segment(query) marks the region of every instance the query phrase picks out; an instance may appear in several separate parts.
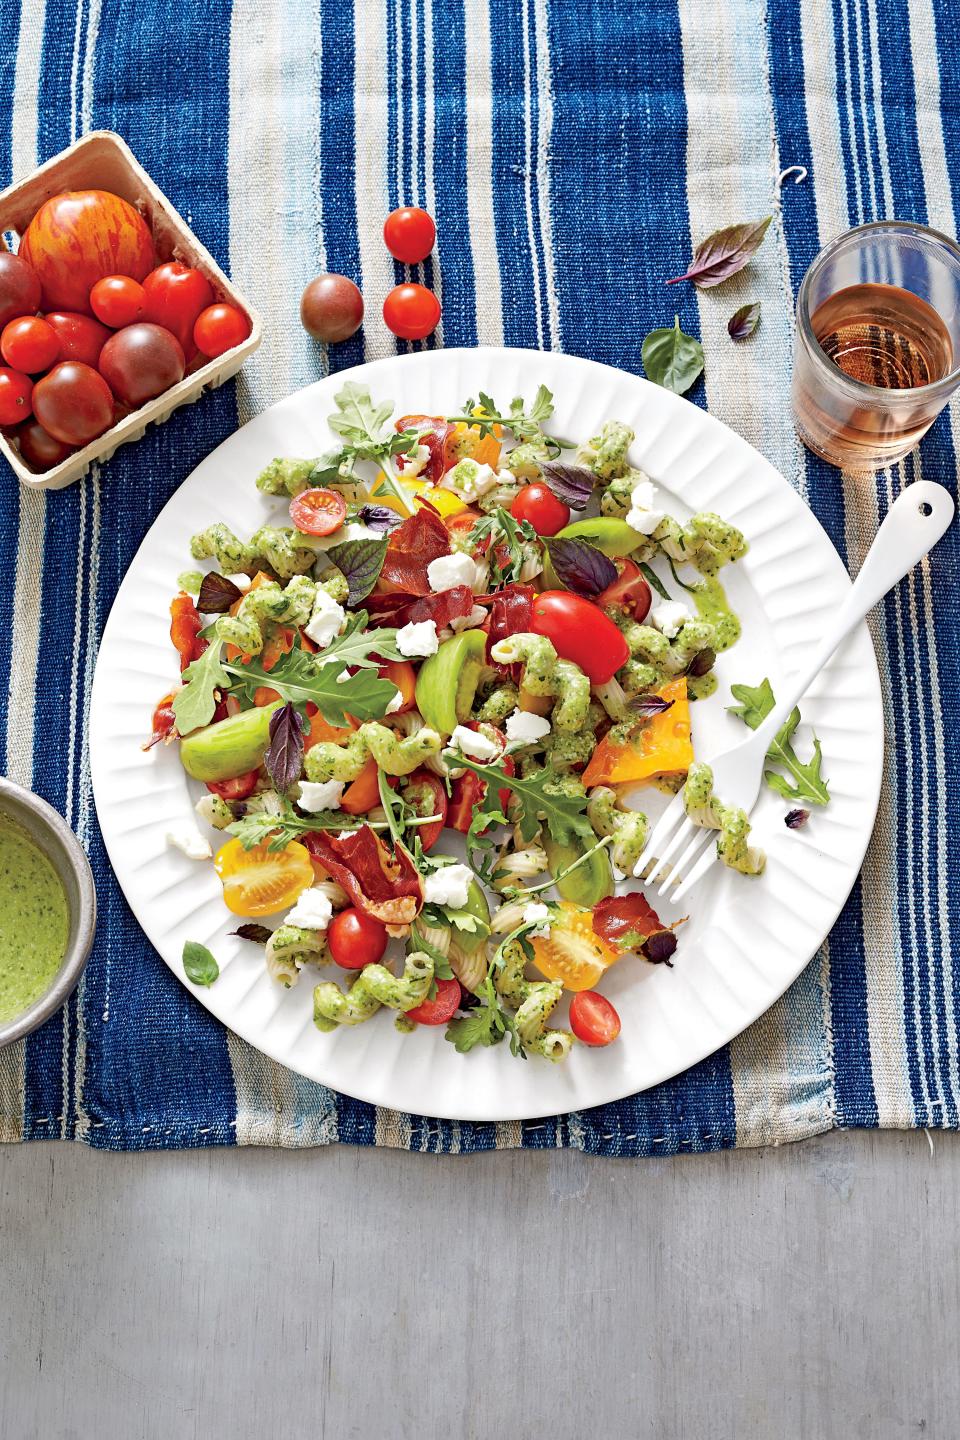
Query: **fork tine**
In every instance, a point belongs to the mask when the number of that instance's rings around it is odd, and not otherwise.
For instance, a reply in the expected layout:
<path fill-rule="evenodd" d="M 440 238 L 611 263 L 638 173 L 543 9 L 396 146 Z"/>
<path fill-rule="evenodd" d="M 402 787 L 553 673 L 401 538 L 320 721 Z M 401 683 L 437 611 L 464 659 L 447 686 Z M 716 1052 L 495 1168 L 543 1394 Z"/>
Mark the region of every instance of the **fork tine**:
<path fill-rule="evenodd" d="M 669 842 L 677 826 L 686 817 L 681 794 L 675 797 L 659 820 L 648 838 L 647 842 L 634 868 L 634 876 L 641 877 L 646 869 L 656 858 L 661 848 Z"/>
<path fill-rule="evenodd" d="M 703 878 L 718 858 L 715 844 L 712 844 L 703 852 L 691 871 L 682 882 L 672 897 L 673 903 L 678 903 L 689 890 Z M 707 831 L 715 839 L 716 839 L 716 832 Z"/>
<path fill-rule="evenodd" d="M 671 867 L 658 891 L 658 895 L 664 896 L 670 887 L 683 882 L 689 868 L 702 854 L 705 844 L 709 844 L 711 836 L 715 837 L 715 833 L 696 826 L 695 834 L 687 847 Z"/>
<path fill-rule="evenodd" d="M 656 864 L 651 870 L 646 883 L 651 884 L 656 883 L 658 878 L 666 878 L 673 867 L 673 862 L 689 843 L 696 829 L 690 820 L 685 815 L 682 824 L 678 827 L 669 844 L 662 849 Z"/>

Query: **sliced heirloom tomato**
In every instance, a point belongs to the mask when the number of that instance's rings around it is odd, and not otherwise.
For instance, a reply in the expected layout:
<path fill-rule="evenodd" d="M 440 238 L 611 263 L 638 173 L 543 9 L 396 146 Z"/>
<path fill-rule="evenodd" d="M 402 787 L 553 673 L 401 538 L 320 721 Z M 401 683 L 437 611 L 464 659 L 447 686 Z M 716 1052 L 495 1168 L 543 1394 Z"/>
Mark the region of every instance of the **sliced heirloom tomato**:
<path fill-rule="evenodd" d="M 570 1026 L 577 1039 L 588 1046 L 603 1047 L 611 1043 L 619 1036 L 621 1028 L 620 1018 L 613 1004 L 603 996 L 593 991 L 583 991 L 574 995 L 569 1006 Z"/>
<path fill-rule="evenodd" d="M 245 850 L 239 839 L 231 839 L 215 855 L 214 864 L 223 886 L 224 902 L 232 913 L 242 916 L 253 917 L 277 913 L 292 906 L 301 892 L 313 883 L 314 873 L 309 851 L 297 842 L 291 842 L 279 850 L 270 851 L 265 842 Z"/>
<path fill-rule="evenodd" d="M 228 802 L 244 800 L 249 797 L 256 787 L 259 777 L 259 769 L 254 769 L 222 781 L 206 781 L 207 790 Z"/>
<path fill-rule="evenodd" d="M 410 661 L 392 661 L 385 663 L 378 668 L 379 677 L 388 680 L 395 685 L 400 694 L 402 703 L 392 714 L 403 714 L 414 708 L 416 696 L 416 672 Z"/>
<path fill-rule="evenodd" d="M 440 777 L 424 767 L 419 767 L 402 784 L 401 789 L 404 800 L 410 805 L 418 817 L 437 815 L 441 817 L 432 824 L 416 826 L 424 853 L 430 851 L 440 836 L 446 824 L 449 805 L 445 787 Z"/>
<path fill-rule="evenodd" d="M 371 755 L 356 779 L 350 783 L 343 793 L 340 808 L 348 814 L 358 815 L 366 814 L 380 804 L 379 774 L 378 761 Z"/>
<path fill-rule="evenodd" d="M 305 534 L 321 537 L 332 534 L 341 527 L 346 517 L 347 509 L 345 500 L 339 493 L 328 489 L 316 488 L 306 490 L 292 499 L 289 508 L 291 519 L 297 530 Z"/>
<path fill-rule="evenodd" d="M 669 708 L 639 723 L 629 731 L 625 739 L 620 739 L 621 727 L 608 733 L 599 743 L 582 776 L 586 787 L 602 784 L 638 783 L 664 775 L 685 774 L 694 760 L 686 679 L 680 677 L 663 686 L 656 694 L 670 704 Z"/>
<path fill-rule="evenodd" d="M 531 630 L 551 640 L 558 655 L 578 665 L 595 685 L 604 684 L 631 658 L 629 648 L 621 631 L 594 603 L 568 591 L 543 591 L 534 600 Z"/>
<path fill-rule="evenodd" d="M 651 588 L 635 562 L 626 557 L 618 557 L 613 560 L 619 577 L 596 598 L 596 605 L 602 609 L 613 607 L 628 613 L 641 624 L 649 612 L 651 604 Z"/>
<path fill-rule="evenodd" d="M 435 1026 L 447 1023 L 453 1016 L 459 1006 L 461 998 L 461 987 L 456 979 L 441 979 L 435 980 L 436 994 L 433 999 L 427 999 L 418 1006 L 406 1012 L 407 1018 L 421 1025 Z"/>
<path fill-rule="evenodd" d="M 591 911 L 562 900 L 557 905 L 551 917 L 548 936 L 533 936 L 534 962 L 537 968 L 547 979 L 560 981 L 566 989 L 576 992 L 592 989 L 606 970 L 620 958 L 620 952 L 608 944 L 594 931 Z"/>

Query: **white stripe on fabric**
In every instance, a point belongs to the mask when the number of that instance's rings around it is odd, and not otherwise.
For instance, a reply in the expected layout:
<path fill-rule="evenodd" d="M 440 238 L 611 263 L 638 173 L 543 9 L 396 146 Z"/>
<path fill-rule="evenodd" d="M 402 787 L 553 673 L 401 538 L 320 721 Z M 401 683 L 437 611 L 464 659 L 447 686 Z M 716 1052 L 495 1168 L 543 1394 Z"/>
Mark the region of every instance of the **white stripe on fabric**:
<path fill-rule="evenodd" d="M 424 181 L 424 206 L 432 216 L 437 214 L 435 179 L 435 125 L 434 20 L 432 0 L 424 0 L 423 10 L 424 18 L 425 91 L 423 135 Z M 442 316 L 443 290 L 442 270 L 438 254 L 435 250 L 432 268 L 432 287 L 441 305 L 441 318 L 434 335 L 434 346 L 440 349 L 444 343 L 444 325 Z M 423 267 L 419 266 L 420 280 L 424 283 Z"/>
<path fill-rule="evenodd" d="M 465 0 L 465 32 L 470 40 L 464 60 L 465 71 L 467 204 L 470 234 L 477 237 L 477 244 L 472 249 L 475 289 L 476 329 L 478 345 L 498 346 L 503 344 L 502 296 L 494 206 L 492 62 L 490 0 Z"/>
<path fill-rule="evenodd" d="M 357 38 L 354 86 L 355 127 L 357 139 L 355 182 L 355 198 L 361 270 L 361 288 L 367 303 L 364 320 L 364 358 L 370 360 L 395 354 L 397 346 L 382 317 L 382 302 L 394 285 L 393 262 L 383 242 L 382 225 L 389 208 L 386 159 L 388 130 L 388 89 L 392 87 L 387 71 L 386 18 L 384 7 L 374 0 L 358 1 L 356 22 Z"/>
<path fill-rule="evenodd" d="M 410 1116 L 381 1107 L 376 1107 L 374 1140 L 375 1146 L 410 1150 L 412 1135 L 412 1125 Z"/>
<path fill-rule="evenodd" d="M 552 229 L 552 208 L 549 161 L 553 119 L 553 87 L 546 0 L 533 0 L 538 102 L 536 173 L 539 218 L 547 307 L 549 348 L 558 351 L 562 349 L 558 293 L 556 279 Z"/>
<path fill-rule="evenodd" d="M 537 329 L 537 347 L 543 349 L 545 345 L 542 286 L 539 256 L 538 234 L 533 212 L 533 182 L 536 169 L 536 149 L 533 138 L 532 128 L 533 62 L 531 57 L 528 9 L 529 0 L 524 0 L 524 12 L 522 17 L 524 86 L 524 197 L 528 244 L 530 253 L 531 277 L 533 292 L 533 305 Z"/>
<path fill-rule="evenodd" d="M 338 1140 L 336 1098 L 330 1090 L 307 1080 L 274 1061 L 228 1030 L 226 1037 L 235 1086 L 236 1106 L 236 1144 L 241 1145 L 304 1147 L 330 1144 Z"/>

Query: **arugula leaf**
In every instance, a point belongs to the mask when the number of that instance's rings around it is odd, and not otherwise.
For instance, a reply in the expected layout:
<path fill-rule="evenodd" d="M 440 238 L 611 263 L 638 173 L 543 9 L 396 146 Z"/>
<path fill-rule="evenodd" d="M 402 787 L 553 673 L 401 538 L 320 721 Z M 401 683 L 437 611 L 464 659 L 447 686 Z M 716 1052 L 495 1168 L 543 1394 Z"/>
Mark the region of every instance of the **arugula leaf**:
<path fill-rule="evenodd" d="M 814 752 L 809 762 L 802 764 L 793 747 L 792 740 L 801 719 L 799 707 L 795 707 L 790 716 L 778 732 L 767 753 L 769 759 L 783 767 L 794 779 L 796 783 L 792 784 L 783 776 L 773 771 L 765 770 L 765 778 L 768 785 L 784 798 L 794 801 L 804 799 L 819 805 L 826 805 L 830 798 L 828 787 L 821 774 L 822 750 L 818 737 L 814 733 L 813 740 Z"/>
<path fill-rule="evenodd" d="M 596 837 L 586 815 L 586 796 L 569 796 L 558 788 L 561 778 L 548 766 L 524 776 L 510 775 L 500 766 L 480 764 L 458 752 L 447 750 L 445 755 L 451 762 L 468 769 L 488 782 L 488 787 L 510 789 L 520 800 L 517 822 L 522 839 L 526 844 L 533 839 L 545 822 L 552 837 L 559 844 L 570 844 L 578 837 L 588 837 L 592 845 Z"/>
<path fill-rule="evenodd" d="M 363 666 L 378 668 L 384 661 L 404 659 L 396 645 L 397 628 L 386 627 L 366 630 L 369 614 L 365 611 L 357 611 L 348 618 L 345 629 L 315 658 L 324 664 L 337 663 L 341 666 Z"/>
<path fill-rule="evenodd" d="M 414 948 L 428 954 L 434 963 L 434 979 L 451 979 L 455 978 L 448 958 L 423 935 L 414 923 L 411 928 L 411 941 Z"/>
<path fill-rule="evenodd" d="M 366 538 L 343 542 L 333 547 L 327 552 L 329 559 L 343 572 L 348 584 L 347 606 L 354 607 L 367 597 L 373 589 L 379 577 L 387 551 L 387 539 Z"/>
<path fill-rule="evenodd" d="M 266 842 L 268 851 L 274 852 L 282 849 L 290 842 L 309 832 L 357 828 L 357 818 L 340 811 L 321 811 L 312 813 L 309 817 L 300 817 L 289 802 L 285 802 L 280 814 L 261 812 L 246 815 L 227 826 L 227 832 L 240 840 L 245 850 Z"/>
<path fill-rule="evenodd" d="M 368 667 L 344 680 L 339 679 L 343 669 L 341 657 L 327 664 L 327 651 L 322 655 L 323 663 L 318 665 L 317 658 L 297 647 L 281 657 L 268 672 L 257 659 L 225 666 L 228 672 L 244 681 L 247 685 L 273 687 L 284 700 L 297 704 L 311 702 L 316 704 L 327 723 L 337 726 L 348 726 L 348 714 L 362 721 L 381 718 L 396 693 L 396 686 L 389 681 L 380 678 Z M 353 664 L 365 664 L 352 659 Z"/>
<path fill-rule="evenodd" d="M 218 962 L 209 949 L 198 942 L 186 941 L 183 948 L 182 961 L 187 978 L 193 983 L 207 988 L 216 981 L 220 972 Z"/>
<path fill-rule="evenodd" d="M 381 492 L 394 494 L 406 515 L 413 514 L 415 509 L 411 496 L 397 480 L 390 457 L 399 454 L 414 455 L 419 439 L 418 433 L 412 429 L 397 433 L 387 427 L 394 408 L 391 401 L 373 402 L 368 387 L 350 381 L 345 384 L 335 397 L 337 410 L 328 420 L 331 429 L 347 443 L 338 451 L 334 451 L 318 460 L 310 477 L 310 484 L 333 484 L 351 481 L 357 459 L 379 463 L 382 473 Z"/>
<path fill-rule="evenodd" d="M 728 713 L 741 718 L 748 727 L 755 731 L 775 706 L 775 699 L 769 679 L 765 677 L 758 686 L 754 687 L 743 684 L 731 684 L 731 694 L 740 704 L 727 707 Z"/>
<path fill-rule="evenodd" d="M 329 428 L 358 450 L 383 443 L 384 438 L 383 432 L 395 408 L 390 400 L 379 403 L 373 401 L 368 387 L 348 380 L 334 398 L 338 411 L 328 418 Z"/>
<path fill-rule="evenodd" d="M 478 391 L 478 400 L 469 397 L 462 406 L 463 413 L 457 416 L 447 417 L 451 422 L 459 421 L 479 430 L 481 435 L 494 434 L 497 426 L 509 429 L 518 441 L 543 440 L 558 454 L 561 447 L 559 442 L 543 434 L 542 426 L 554 413 L 553 396 L 547 387 L 541 383 L 528 410 L 522 397 L 513 397 L 507 412 L 503 413 L 492 398 L 482 391 Z M 483 413 L 477 416 L 473 413 L 479 403 Z"/>
<path fill-rule="evenodd" d="M 474 1008 L 462 1019 L 451 1021 L 447 1026 L 445 1038 L 453 1043 L 458 1053 L 467 1053 L 478 1044 L 487 1047 L 498 1043 L 509 1033 L 511 1054 L 518 1058 L 527 1059 L 522 1042 L 516 1030 L 514 1018 L 505 1011 L 493 983 L 492 975 L 489 971 L 479 990 L 480 1004 Z"/>
<path fill-rule="evenodd" d="M 221 662 L 222 644 L 215 639 L 199 658 L 191 663 L 184 672 L 185 685 L 175 694 L 172 705 L 178 732 L 182 736 L 211 722 L 216 706 L 215 690 L 230 688 L 230 679 Z"/>
<path fill-rule="evenodd" d="M 519 581 L 521 572 L 528 556 L 523 547 L 523 542 L 538 544 L 539 538 L 532 526 L 525 520 L 518 522 L 505 508 L 498 506 L 495 510 L 474 525 L 467 538 L 468 547 L 475 551 L 483 540 L 490 539 L 490 544 L 487 556 L 490 565 L 491 589 Z M 499 545 L 505 545 L 508 556 L 506 563 L 500 559 L 496 552 Z"/>
<path fill-rule="evenodd" d="M 424 919 L 432 925 L 441 925 L 486 938 L 491 934 L 490 924 L 466 909 L 441 908 L 432 904 L 426 904 L 421 912 Z"/>

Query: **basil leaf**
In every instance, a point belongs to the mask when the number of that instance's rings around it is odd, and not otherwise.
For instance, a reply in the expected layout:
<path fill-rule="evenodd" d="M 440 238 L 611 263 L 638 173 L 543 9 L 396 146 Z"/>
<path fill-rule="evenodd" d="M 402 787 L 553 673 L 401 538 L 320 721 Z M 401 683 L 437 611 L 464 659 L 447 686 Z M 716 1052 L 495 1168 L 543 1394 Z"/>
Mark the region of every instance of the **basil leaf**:
<path fill-rule="evenodd" d="M 352 607 L 363 601 L 373 589 L 380 575 L 387 549 L 387 540 L 367 538 L 343 542 L 327 551 L 329 558 L 343 574 L 347 581 L 349 589 L 347 604 Z"/>
<path fill-rule="evenodd" d="M 572 510 L 582 510 L 592 494 L 595 482 L 595 477 L 592 471 L 584 466 L 569 464 L 559 461 L 547 461 L 540 466 L 541 476 L 555 496 Z"/>
<path fill-rule="evenodd" d="M 746 304 L 738 309 L 731 317 L 727 325 L 728 332 L 732 340 L 736 342 L 744 340 L 753 334 L 756 329 L 760 319 L 760 302 Z"/>
<path fill-rule="evenodd" d="M 212 570 L 203 576 L 197 600 L 197 609 L 203 613 L 226 613 L 241 598 L 243 593 L 237 585 L 227 577 Z"/>
<path fill-rule="evenodd" d="M 257 944 L 266 945 L 270 939 L 273 932 L 266 926 L 254 923 L 243 923 L 234 931 L 230 934 Z"/>
<path fill-rule="evenodd" d="M 803 808 L 796 808 L 788 812 L 784 818 L 785 825 L 790 829 L 796 829 L 801 828 L 806 824 L 810 817 L 810 811 Z"/>
<path fill-rule="evenodd" d="M 612 560 L 596 547 L 580 538 L 550 538 L 545 541 L 551 562 L 558 578 L 563 586 L 575 594 L 593 600 L 617 580 L 617 570 Z"/>
<path fill-rule="evenodd" d="M 683 394 L 691 387 L 704 369 L 704 354 L 700 342 L 680 330 L 679 320 L 676 316 L 674 329 L 663 328 L 654 330 L 647 335 L 642 344 L 641 357 L 645 373 L 650 380 L 677 394 Z"/>
<path fill-rule="evenodd" d="M 667 700 L 660 696 L 653 694 L 639 696 L 630 706 L 630 714 L 648 718 L 664 713 L 674 705 L 674 700 Z"/>
<path fill-rule="evenodd" d="M 213 984 L 220 972 L 218 963 L 208 948 L 197 942 L 187 941 L 183 946 L 182 961 L 187 978 L 194 984 L 207 987 Z"/>
<path fill-rule="evenodd" d="M 696 247 L 693 258 L 686 272 L 667 281 L 670 285 L 690 278 L 699 288 L 709 288 L 719 284 L 736 274 L 745 266 L 761 244 L 772 217 L 768 215 L 763 220 L 724 227 L 712 233 Z"/>
<path fill-rule="evenodd" d="M 271 715 L 269 723 L 269 742 L 263 762 L 277 790 L 281 793 L 285 793 L 300 775 L 303 762 L 305 721 L 289 701 Z"/>
<path fill-rule="evenodd" d="M 669 600 L 672 598 L 660 579 L 650 565 L 645 562 L 640 562 L 639 569 L 653 589 L 665 600 Z"/>
<path fill-rule="evenodd" d="M 198 659 L 192 662 L 182 674 L 186 684 L 175 694 L 172 705 L 178 733 L 182 736 L 211 722 L 216 706 L 215 691 L 229 687 L 230 682 L 221 662 L 221 643 L 215 639 Z"/>
<path fill-rule="evenodd" d="M 358 512 L 358 520 L 369 528 L 386 535 L 403 524 L 403 518 L 396 512 L 385 506 L 371 505 L 363 505 Z"/>

